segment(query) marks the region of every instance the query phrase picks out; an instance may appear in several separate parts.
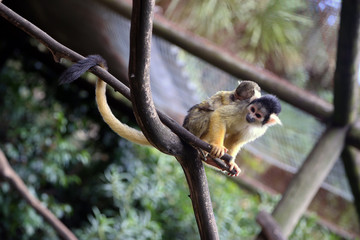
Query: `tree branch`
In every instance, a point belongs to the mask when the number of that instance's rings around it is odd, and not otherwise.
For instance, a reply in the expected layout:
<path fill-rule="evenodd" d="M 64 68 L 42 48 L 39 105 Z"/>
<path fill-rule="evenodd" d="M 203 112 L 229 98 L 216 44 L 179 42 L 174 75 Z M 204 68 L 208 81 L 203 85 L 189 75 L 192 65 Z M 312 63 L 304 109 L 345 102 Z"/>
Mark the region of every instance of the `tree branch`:
<path fill-rule="evenodd" d="M 64 46 L 60 44 L 55 40 L 43 31 L 10 9 L 6 7 L 3 3 L 0 3 L 0 15 L 10 22 L 18 28 L 22 30 L 45 45 L 52 54 L 54 58 L 55 62 L 59 62 L 62 57 L 66 58 L 72 61 L 78 61 L 83 58 L 81 55 Z"/>
<path fill-rule="evenodd" d="M 189 151 L 185 153 L 185 155 L 176 157 L 182 167 L 186 177 L 187 182 L 189 186 L 190 193 L 189 197 L 191 198 L 196 221 L 199 231 L 200 236 L 202 240 L 219 240 L 218 231 L 213 211 L 212 204 L 208 187 L 208 183 L 204 169 L 204 167 L 199 158 L 199 154 L 196 152 L 192 152 L 190 148 Z"/>
<path fill-rule="evenodd" d="M 359 95 L 358 75 L 359 67 L 359 49 L 360 5 L 360 1 L 342 1 L 342 4 L 340 16 L 340 25 L 339 32 L 336 64 L 336 68 L 334 76 L 334 124 L 338 126 L 344 126 L 354 124 L 355 119 L 358 115 L 359 103 L 358 105 Z M 342 157 L 347 178 L 348 178 L 355 201 L 355 207 L 360 220 L 360 203 L 355 200 L 360 200 L 360 185 L 358 174 L 356 170 L 356 165 L 355 158 L 352 152 L 346 147 L 343 152 Z"/>
<path fill-rule="evenodd" d="M 188 145 L 184 144 L 177 136 L 161 123 L 156 111 L 152 98 L 150 84 L 150 51 L 152 32 L 152 23 L 154 0 L 145 1 L 139 0 L 133 0 L 133 11 L 131 20 L 130 47 L 129 76 L 134 113 L 143 132 L 150 142 L 159 149 L 168 154 L 175 155 L 177 159 L 183 168 L 189 187 L 193 208 L 201 239 L 212 239 L 216 240 L 219 238 L 215 219 L 213 211 L 205 172 L 198 153 Z"/>
<path fill-rule="evenodd" d="M 355 149 L 352 149 L 352 148 L 348 146 L 344 148 L 344 149 L 341 157 L 347 177 L 349 185 L 353 194 L 354 199 L 353 203 L 354 203 L 357 214 L 359 225 L 360 223 L 360 173 L 358 170 L 356 163 L 356 157 Z"/>
<path fill-rule="evenodd" d="M 340 22 L 336 62 L 336 67 L 334 75 L 334 117 L 333 122 L 335 125 L 342 126 L 353 123 L 357 116 L 359 93 L 358 79 L 359 61 L 359 41 L 360 9 L 360 2 L 355 0 L 350 1 L 343 1 L 342 4 L 340 16 Z"/>
<path fill-rule="evenodd" d="M 130 78 L 131 96 L 135 116 L 142 131 L 149 141 L 160 150 L 165 153 L 173 155 L 180 155 L 183 151 L 183 144 L 177 136 L 161 123 L 155 108 L 152 98 L 150 84 L 150 57 L 151 47 L 152 29 L 153 7 L 155 3 L 154 0 L 148 1 L 134 0 L 133 3 L 134 7 L 131 21 L 130 40 L 129 80 Z"/>
<path fill-rule="evenodd" d="M 359 119 L 353 123 L 349 131 L 347 138 L 347 144 L 348 144 L 357 148 L 358 149 L 360 149 L 360 119 Z"/>
<path fill-rule="evenodd" d="M 348 127 L 338 127 L 330 126 L 322 135 L 301 167 L 291 181 L 280 201 L 277 205 L 272 214 L 274 218 L 278 223 L 281 230 L 285 237 L 290 235 L 300 218 L 306 210 L 311 201 L 335 163 L 343 149 Z"/>
<path fill-rule="evenodd" d="M 35 209 L 37 213 L 43 217 L 45 221 L 49 223 L 62 238 L 68 240 L 76 240 L 77 238 L 53 213 L 43 206 L 41 202 L 31 194 L 22 180 L 10 166 L 7 159 L 0 148 L 0 176 L 2 177 L 13 186 L 18 193 L 26 200 L 31 207 Z"/>
<path fill-rule="evenodd" d="M 273 217 L 268 213 L 264 211 L 260 211 L 257 216 L 256 219 L 257 223 L 262 227 L 262 231 L 265 236 L 267 240 L 284 240 L 286 239 L 283 235 L 277 223 Z"/>

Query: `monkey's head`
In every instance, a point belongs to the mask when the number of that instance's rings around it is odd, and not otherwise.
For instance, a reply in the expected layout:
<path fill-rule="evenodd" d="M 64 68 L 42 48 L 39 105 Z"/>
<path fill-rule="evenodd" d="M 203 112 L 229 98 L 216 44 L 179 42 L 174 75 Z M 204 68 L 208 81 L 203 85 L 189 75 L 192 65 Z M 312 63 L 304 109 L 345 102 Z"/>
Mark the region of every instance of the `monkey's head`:
<path fill-rule="evenodd" d="M 278 115 L 281 111 L 281 106 L 280 102 L 276 96 L 272 95 L 266 95 L 252 101 L 247 107 L 246 121 L 251 124 L 255 124 L 261 126 L 266 126 L 268 127 L 273 125 L 278 124 L 282 125 L 281 121 L 278 116 Z"/>
<path fill-rule="evenodd" d="M 251 99 L 249 100 L 251 101 L 261 96 L 261 90 L 258 84 L 254 82 L 250 81 L 241 81 L 234 93 L 235 98 L 239 100 Z"/>

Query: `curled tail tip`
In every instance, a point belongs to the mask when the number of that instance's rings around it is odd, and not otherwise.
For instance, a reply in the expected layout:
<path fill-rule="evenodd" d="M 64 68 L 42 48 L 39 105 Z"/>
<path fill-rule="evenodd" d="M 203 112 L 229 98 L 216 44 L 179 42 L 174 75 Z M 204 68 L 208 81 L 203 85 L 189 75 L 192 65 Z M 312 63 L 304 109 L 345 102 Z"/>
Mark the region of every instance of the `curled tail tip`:
<path fill-rule="evenodd" d="M 93 67 L 97 65 L 98 65 L 104 68 L 107 68 L 107 64 L 105 60 L 99 55 L 90 55 L 86 58 L 81 60 L 74 64 L 69 68 L 61 75 L 59 79 L 59 85 L 71 83 L 77 79 L 88 70 Z"/>
<path fill-rule="evenodd" d="M 59 85 L 67 84 L 72 82 L 79 78 L 82 74 L 83 73 L 77 73 L 73 71 L 70 70 L 72 70 L 70 67 L 69 69 L 62 73 L 62 74 L 59 78 Z"/>
<path fill-rule="evenodd" d="M 85 59 L 91 60 L 94 65 L 92 66 L 98 65 L 102 67 L 107 69 L 107 63 L 103 57 L 99 55 L 90 55 Z"/>

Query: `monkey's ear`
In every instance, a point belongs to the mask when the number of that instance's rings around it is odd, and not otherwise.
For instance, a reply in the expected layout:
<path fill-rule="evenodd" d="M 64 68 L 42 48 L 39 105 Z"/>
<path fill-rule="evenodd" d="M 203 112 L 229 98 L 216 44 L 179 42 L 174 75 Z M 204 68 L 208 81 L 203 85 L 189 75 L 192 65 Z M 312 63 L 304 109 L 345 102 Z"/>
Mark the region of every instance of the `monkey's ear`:
<path fill-rule="evenodd" d="M 273 113 L 274 114 L 271 114 L 269 119 L 267 123 L 265 124 L 268 126 L 272 126 L 277 124 L 282 125 L 282 123 L 278 116 L 277 115 Z"/>

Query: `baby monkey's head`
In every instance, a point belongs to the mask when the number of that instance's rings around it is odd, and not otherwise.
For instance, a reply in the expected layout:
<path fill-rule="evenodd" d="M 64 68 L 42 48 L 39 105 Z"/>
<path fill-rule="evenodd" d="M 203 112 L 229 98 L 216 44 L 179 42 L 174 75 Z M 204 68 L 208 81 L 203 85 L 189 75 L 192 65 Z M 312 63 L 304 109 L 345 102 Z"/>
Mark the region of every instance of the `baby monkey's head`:
<path fill-rule="evenodd" d="M 236 99 L 240 100 L 244 100 L 248 99 L 251 101 L 257 98 L 261 97 L 261 90 L 258 84 L 252 81 L 241 81 L 238 86 L 234 92 L 234 95 Z"/>

